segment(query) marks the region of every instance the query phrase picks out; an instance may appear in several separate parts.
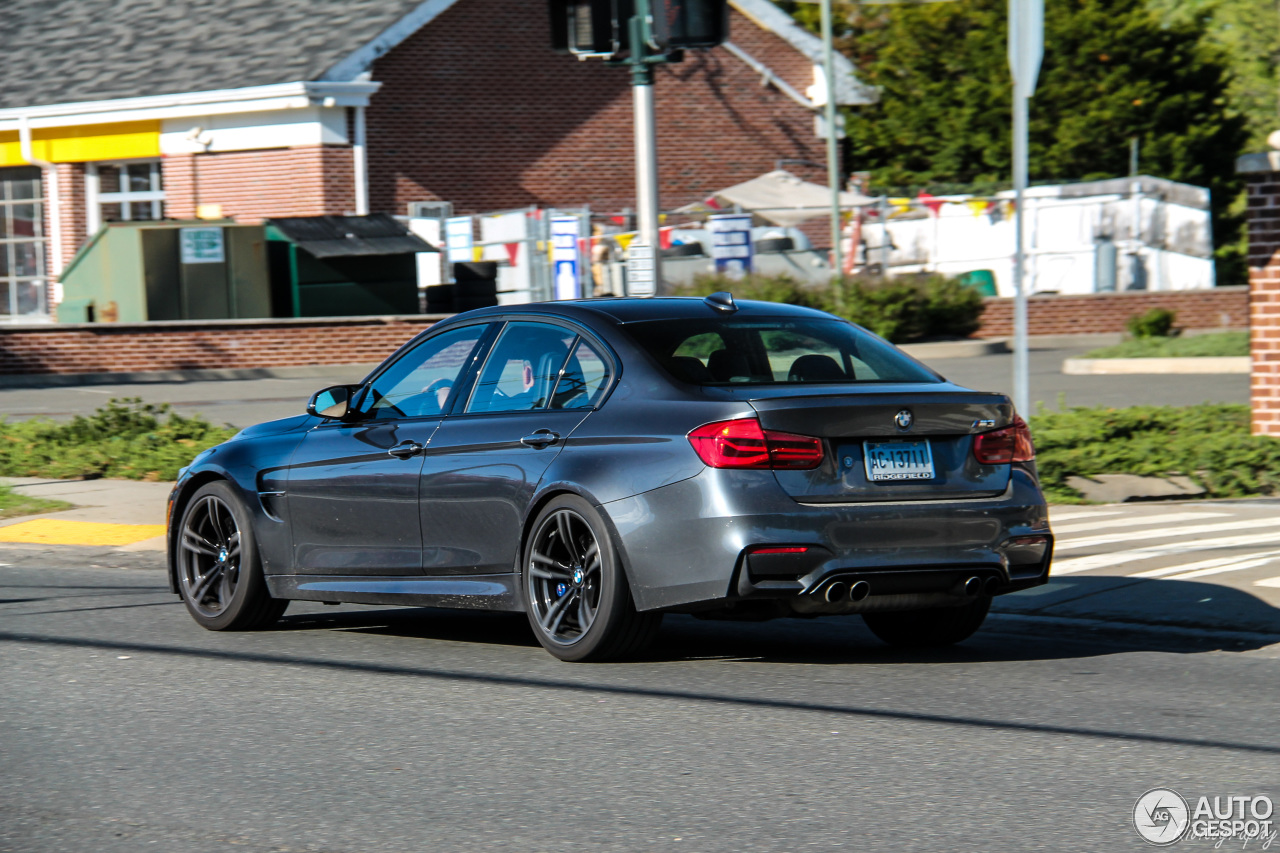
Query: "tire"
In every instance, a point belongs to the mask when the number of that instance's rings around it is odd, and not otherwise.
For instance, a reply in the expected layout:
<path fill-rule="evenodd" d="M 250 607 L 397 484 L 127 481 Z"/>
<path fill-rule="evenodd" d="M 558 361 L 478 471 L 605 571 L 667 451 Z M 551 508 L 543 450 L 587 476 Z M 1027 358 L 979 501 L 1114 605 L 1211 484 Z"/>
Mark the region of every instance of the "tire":
<path fill-rule="evenodd" d="M 755 242 L 754 247 L 755 253 L 760 254 L 777 253 L 795 250 L 794 238 L 788 237 L 773 237 L 771 238 L 765 238 Z"/>
<path fill-rule="evenodd" d="M 706 255 L 701 242 L 690 242 L 671 246 L 670 248 L 661 251 L 662 258 L 694 257 Z"/>
<path fill-rule="evenodd" d="M 972 636 L 984 622 L 992 601 L 991 596 L 980 595 L 975 600 L 960 607 L 947 607 L 908 611 L 864 613 L 862 617 L 872 632 L 883 641 L 893 646 L 903 648 L 938 648 L 958 643 Z"/>
<path fill-rule="evenodd" d="M 284 612 L 290 602 L 271 597 L 265 584 L 249 511 L 230 484 L 224 481 L 213 481 L 201 487 L 186 505 L 179 527 L 180 536 L 175 555 L 179 591 L 188 611 L 198 624 L 210 631 L 243 631 L 264 629 L 275 623 Z"/>
<path fill-rule="evenodd" d="M 633 655 L 649 644 L 659 628 L 662 613 L 637 613 L 614 543 L 599 512 L 585 500 L 575 495 L 562 495 L 552 500 L 538 515 L 522 551 L 521 589 L 530 625 L 542 647 L 560 660 L 574 662 L 611 660 Z"/>

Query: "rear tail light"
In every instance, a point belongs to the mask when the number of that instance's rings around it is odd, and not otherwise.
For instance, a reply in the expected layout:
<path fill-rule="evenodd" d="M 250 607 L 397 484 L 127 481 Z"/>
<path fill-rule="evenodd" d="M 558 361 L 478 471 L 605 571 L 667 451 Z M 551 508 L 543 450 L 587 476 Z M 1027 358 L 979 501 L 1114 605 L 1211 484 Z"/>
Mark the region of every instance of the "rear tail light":
<path fill-rule="evenodd" d="M 753 418 L 708 423 L 689 433 L 688 438 L 695 451 L 705 464 L 714 468 L 757 469 L 810 469 L 818 467 L 824 461 L 823 441 L 819 438 L 762 429 L 758 421 Z"/>
<path fill-rule="evenodd" d="M 751 549 L 750 553 L 754 555 L 764 556 L 773 555 L 780 555 L 803 554 L 808 552 L 809 547 L 805 546 L 764 546 Z"/>
<path fill-rule="evenodd" d="M 1032 461 L 1035 457 L 1035 451 L 1029 428 L 1020 416 L 1015 415 L 1013 422 L 1010 426 L 976 435 L 974 440 L 973 451 L 974 456 L 979 463 L 987 465 Z"/>

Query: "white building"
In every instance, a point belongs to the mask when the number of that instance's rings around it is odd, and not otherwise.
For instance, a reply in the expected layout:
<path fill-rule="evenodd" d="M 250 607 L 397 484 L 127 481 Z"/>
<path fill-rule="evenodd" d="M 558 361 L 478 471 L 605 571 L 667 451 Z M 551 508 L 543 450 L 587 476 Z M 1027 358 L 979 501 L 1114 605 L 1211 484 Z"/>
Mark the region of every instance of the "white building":
<path fill-rule="evenodd" d="M 1078 294 L 1118 290 L 1184 290 L 1214 287 L 1213 244 L 1208 189 L 1145 176 L 1031 188 L 1024 195 L 1028 293 Z M 883 201 L 876 215 L 865 216 L 862 236 L 865 263 L 887 267 L 890 275 L 932 271 L 950 275 L 990 269 L 999 296 L 1013 296 L 1014 223 L 1012 216 L 1012 191 L 987 199 L 968 196 L 928 197 L 929 206 L 919 199 Z"/>

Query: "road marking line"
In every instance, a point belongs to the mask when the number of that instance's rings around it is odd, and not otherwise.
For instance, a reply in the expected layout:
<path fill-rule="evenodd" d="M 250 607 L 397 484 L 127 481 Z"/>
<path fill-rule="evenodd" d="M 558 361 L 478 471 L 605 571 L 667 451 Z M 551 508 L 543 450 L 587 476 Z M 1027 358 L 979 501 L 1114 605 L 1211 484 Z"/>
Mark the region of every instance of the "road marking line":
<path fill-rule="evenodd" d="M 1214 568 L 1206 568 L 1194 571 L 1190 571 L 1166 577 L 1165 579 L 1176 580 L 1188 580 L 1218 574 L 1256 568 L 1269 564 L 1278 558 L 1275 554 L 1257 559 L 1242 562 L 1238 562 Z"/>
<path fill-rule="evenodd" d="M 1055 551 L 1063 551 L 1142 539 L 1178 537 L 1245 529 L 1262 529 L 1280 526 L 1280 518 L 1266 521 L 1258 519 L 1244 519 L 1235 521 L 1186 526 L 1180 529 L 1159 529 L 1144 531 L 1131 531 L 1111 535 L 1061 540 L 1055 541 Z M 1280 534 L 1276 538 L 1280 542 Z"/>
<path fill-rule="evenodd" d="M 1128 563 L 1191 552 L 1252 545 L 1280 545 L 1280 534 L 1268 532 L 1249 536 L 1235 536 L 1175 543 L 1171 545 L 1165 545 L 1119 551 L 1103 554 L 1072 558 L 1060 562 L 1055 561 L 1052 567 L 1052 575 L 1070 574 L 1100 568 L 1110 568 Z"/>
<path fill-rule="evenodd" d="M 1276 577 L 1258 580 L 1254 582 L 1255 586 L 1274 588 L 1280 588 L 1280 576 Z"/>
<path fill-rule="evenodd" d="M 165 534 L 165 525 L 114 524 L 38 518 L 0 528 L 0 542 L 33 544 L 116 546 L 131 544 Z"/>
<path fill-rule="evenodd" d="M 1237 554 L 1225 557 L 1218 557 L 1187 564 L 1180 564 L 1139 572 L 1128 576 L 1138 578 L 1160 578 L 1176 574 L 1216 568 L 1222 566 L 1228 566 L 1242 561 L 1266 558 L 1270 559 L 1280 556 L 1280 550 L 1274 550 L 1241 555 Z"/>
<path fill-rule="evenodd" d="M 1125 514 L 1119 510 L 1090 510 L 1076 511 L 1062 510 L 1051 508 L 1050 513 L 1051 522 L 1054 519 L 1060 519 L 1064 521 L 1072 521 L 1085 518 L 1098 518 Z"/>
<path fill-rule="evenodd" d="M 1053 533 L 1057 536 L 1067 533 L 1102 530 L 1149 525 L 1158 525 L 1230 516 L 1230 513 L 1214 512 L 1183 512 L 1157 515 L 1124 518 L 1098 523 L 1089 523 L 1053 525 Z"/>

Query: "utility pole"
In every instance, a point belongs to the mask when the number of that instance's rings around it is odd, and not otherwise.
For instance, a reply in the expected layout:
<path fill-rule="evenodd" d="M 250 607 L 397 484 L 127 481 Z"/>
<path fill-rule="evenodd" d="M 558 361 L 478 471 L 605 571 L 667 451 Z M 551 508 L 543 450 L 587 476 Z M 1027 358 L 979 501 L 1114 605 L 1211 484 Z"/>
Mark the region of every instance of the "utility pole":
<path fill-rule="evenodd" d="M 837 280 L 843 275 L 843 265 L 841 239 L 840 171 L 836 119 L 836 101 L 834 61 L 832 0 L 821 0 L 821 32 L 823 44 L 824 73 L 826 93 L 825 110 L 827 167 L 829 185 L 831 196 L 831 224 L 832 258 L 834 273 Z M 837 300 L 841 294 L 840 288 L 836 288 Z"/>
<path fill-rule="evenodd" d="M 630 56 L 629 61 L 632 76 L 638 232 L 638 237 L 629 248 L 628 275 L 628 295 L 654 295 L 661 280 L 661 255 L 659 247 L 659 225 L 660 207 L 654 97 L 654 71 L 643 26 L 650 13 L 648 0 L 635 0 L 636 13 L 629 21 Z"/>
<path fill-rule="evenodd" d="M 1008 56 L 1013 79 L 1013 178 L 1015 190 L 1015 242 L 1014 265 L 1015 301 L 1014 320 L 1014 406 L 1023 416 L 1030 413 L 1027 298 L 1025 283 L 1024 198 L 1028 177 L 1028 124 L 1029 100 L 1035 88 L 1043 55 L 1043 0 L 1008 0 Z"/>

